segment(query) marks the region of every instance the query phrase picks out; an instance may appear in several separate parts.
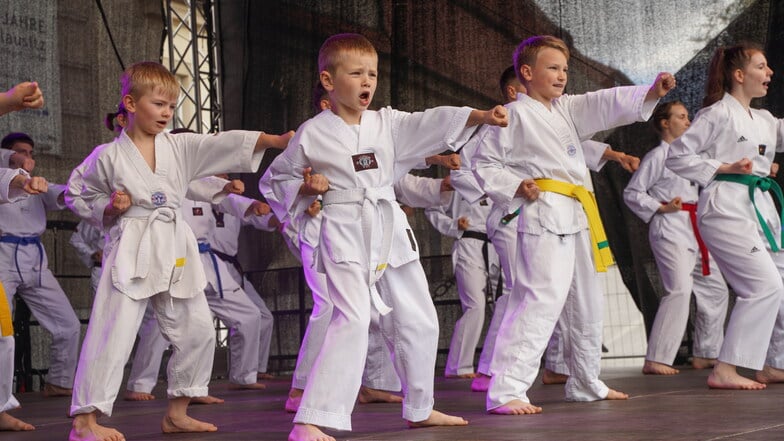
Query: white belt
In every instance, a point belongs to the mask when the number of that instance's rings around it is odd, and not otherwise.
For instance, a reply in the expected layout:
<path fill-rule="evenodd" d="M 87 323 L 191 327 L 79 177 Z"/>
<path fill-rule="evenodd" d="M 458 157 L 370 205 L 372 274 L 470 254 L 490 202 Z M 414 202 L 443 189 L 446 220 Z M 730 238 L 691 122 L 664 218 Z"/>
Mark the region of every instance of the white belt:
<path fill-rule="evenodd" d="M 376 289 L 371 289 L 381 277 L 388 264 L 388 260 L 391 249 L 393 226 L 394 210 L 397 203 L 394 190 L 391 186 L 383 187 L 364 188 L 343 190 L 330 190 L 323 195 L 323 205 L 361 203 L 362 209 L 362 230 L 365 243 L 368 262 L 371 266 L 368 270 L 368 286 L 372 302 L 379 314 L 385 315 L 393 309 L 385 304 Z M 381 251 L 379 255 L 379 262 L 374 268 L 370 262 L 374 212 L 375 206 L 382 212 L 382 229 Z"/>
<path fill-rule="evenodd" d="M 155 220 L 168 223 L 173 222 L 175 229 L 175 260 L 172 276 L 172 284 L 181 280 L 186 261 L 187 241 L 184 228 L 177 218 L 177 211 L 170 207 L 162 207 L 151 209 L 135 205 L 122 214 L 122 217 L 126 217 L 142 219 L 146 219 L 146 224 L 139 241 L 137 252 L 135 269 L 132 278 L 146 278 L 149 272 L 150 261 L 149 257 L 152 246 L 150 235 L 150 227 Z"/>

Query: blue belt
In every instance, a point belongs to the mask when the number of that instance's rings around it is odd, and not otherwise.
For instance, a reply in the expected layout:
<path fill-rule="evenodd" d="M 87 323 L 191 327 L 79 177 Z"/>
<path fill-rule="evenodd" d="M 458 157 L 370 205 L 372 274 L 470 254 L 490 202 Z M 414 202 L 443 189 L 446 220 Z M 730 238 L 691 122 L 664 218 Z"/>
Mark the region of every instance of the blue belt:
<path fill-rule="evenodd" d="M 20 245 L 31 245 L 33 244 L 37 245 L 39 253 L 39 288 L 42 284 L 41 277 L 44 252 L 39 236 L 30 236 L 26 237 L 22 236 L 4 235 L 0 237 L 0 243 L 8 243 L 15 244 L 14 256 L 15 266 L 21 282 L 25 283 L 18 262 L 18 249 Z"/>
<path fill-rule="evenodd" d="M 199 242 L 198 247 L 199 253 L 203 254 L 208 253 L 212 261 L 214 270 L 217 280 L 218 288 L 218 292 L 221 298 L 223 298 L 223 290 L 221 278 L 216 256 L 212 250 L 210 244 L 205 242 Z"/>

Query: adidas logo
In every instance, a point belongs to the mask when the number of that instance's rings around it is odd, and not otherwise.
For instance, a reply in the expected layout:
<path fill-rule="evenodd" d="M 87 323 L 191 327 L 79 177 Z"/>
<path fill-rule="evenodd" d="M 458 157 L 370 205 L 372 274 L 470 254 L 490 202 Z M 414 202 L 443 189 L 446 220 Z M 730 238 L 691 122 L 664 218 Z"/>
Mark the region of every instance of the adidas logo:
<path fill-rule="evenodd" d="M 738 143 L 742 142 L 746 142 L 748 140 L 743 136 L 741 136 L 737 141 Z"/>
<path fill-rule="evenodd" d="M 760 251 L 760 249 L 758 249 L 755 245 L 750 251 L 750 253 L 755 253 Z"/>

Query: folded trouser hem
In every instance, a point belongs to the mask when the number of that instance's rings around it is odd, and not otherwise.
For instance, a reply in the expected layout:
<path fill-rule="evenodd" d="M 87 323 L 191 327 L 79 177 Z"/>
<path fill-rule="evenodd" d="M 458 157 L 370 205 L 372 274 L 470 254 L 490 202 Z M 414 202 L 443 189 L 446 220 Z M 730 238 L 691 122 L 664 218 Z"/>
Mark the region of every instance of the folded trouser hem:
<path fill-rule="evenodd" d="M 319 410 L 300 407 L 297 412 L 293 421 L 294 423 L 303 424 L 308 424 L 320 427 L 330 428 L 337 430 L 348 431 L 352 430 L 351 423 L 351 419 L 350 415 L 323 411 Z"/>

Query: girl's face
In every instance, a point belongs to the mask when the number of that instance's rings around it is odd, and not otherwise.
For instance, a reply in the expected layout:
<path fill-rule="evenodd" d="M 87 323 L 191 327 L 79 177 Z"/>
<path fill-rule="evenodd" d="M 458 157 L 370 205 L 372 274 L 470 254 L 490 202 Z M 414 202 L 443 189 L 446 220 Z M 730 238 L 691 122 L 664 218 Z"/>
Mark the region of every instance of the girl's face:
<path fill-rule="evenodd" d="M 748 64 L 742 69 L 736 71 L 734 77 L 736 83 L 738 84 L 745 95 L 751 98 L 758 98 L 766 95 L 773 71 L 768 67 L 765 55 L 759 51 L 755 51 L 752 55 Z"/>
<path fill-rule="evenodd" d="M 686 130 L 690 125 L 688 110 L 683 105 L 677 104 L 671 107 L 669 118 L 665 122 L 664 129 L 669 131 L 673 138 L 679 138 Z"/>

